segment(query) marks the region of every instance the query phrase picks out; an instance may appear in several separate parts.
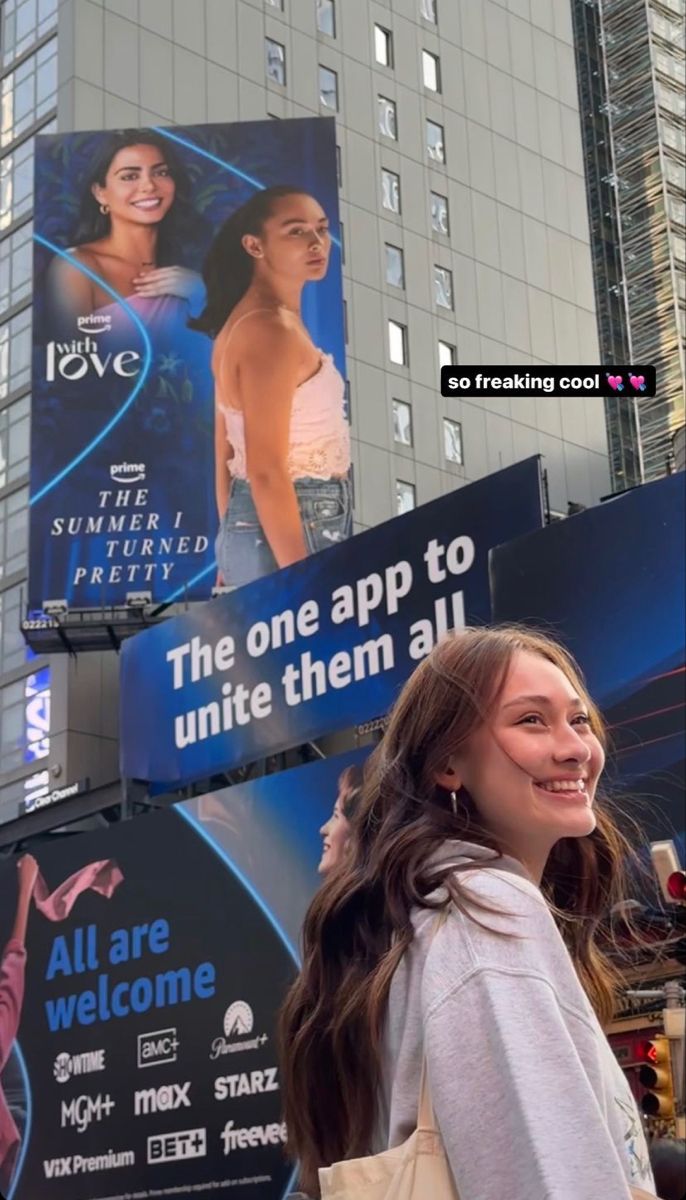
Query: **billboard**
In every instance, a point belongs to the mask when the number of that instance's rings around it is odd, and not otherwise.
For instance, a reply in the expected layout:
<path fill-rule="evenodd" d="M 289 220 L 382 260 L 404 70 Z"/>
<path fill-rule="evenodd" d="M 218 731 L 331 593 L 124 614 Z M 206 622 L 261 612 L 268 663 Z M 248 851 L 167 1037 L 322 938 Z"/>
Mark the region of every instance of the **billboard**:
<path fill-rule="evenodd" d="M 488 562 L 490 548 L 542 525 L 539 459 L 535 456 L 358 535 L 351 540 L 139 634 L 123 645 L 120 697 L 120 759 L 122 776 L 173 785 L 208 776 L 329 732 L 383 715 L 413 668 L 448 629 L 490 621 Z"/>
<path fill-rule="evenodd" d="M 132 593 L 153 604 L 208 598 L 214 584 L 239 585 L 344 538 L 350 531 L 349 431 L 344 400 L 345 359 L 334 121 L 328 118 L 48 135 L 36 138 L 29 611 L 40 613 L 46 602 L 64 601 L 70 610 L 123 606 Z"/>
<path fill-rule="evenodd" d="M 317 883 L 323 842 L 319 830 L 331 814 L 343 769 L 361 762 L 365 752 L 359 751 L 204 796 L 169 810 L 37 849 L 39 876 L 31 859 L 4 861 L 0 875 L 0 1194 L 19 1200 L 122 1200 L 126 1197 L 234 1196 L 239 1200 L 282 1200 L 293 1187 L 293 1167 L 285 1158 L 275 1026 L 277 1008 L 298 964 L 298 938 L 304 912 Z"/>
<path fill-rule="evenodd" d="M 685 475 L 681 473 L 645 485 L 604 504 L 497 548 L 492 555 L 493 618 L 497 621 L 534 622 L 559 636 L 582 664 L 590 690 L 609 724 L 613 750 L 608 766 L 608 780 L 616 796 L 627 799 L 649 837 L 655 840 L 676 835 L 682 858 L 686 862 L 683 798 L 686 781 L 686 740 L 684 720 L 684 674 L 686 670 L 686 566 L 683 549 L 686 538 Z"/>

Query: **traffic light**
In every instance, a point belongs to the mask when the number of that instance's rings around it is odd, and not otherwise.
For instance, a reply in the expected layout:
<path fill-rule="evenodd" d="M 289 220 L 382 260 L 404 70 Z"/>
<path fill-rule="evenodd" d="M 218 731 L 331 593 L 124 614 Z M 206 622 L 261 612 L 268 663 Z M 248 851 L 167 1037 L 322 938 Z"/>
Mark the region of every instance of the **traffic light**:
<path fill-rule="evenodd" d="M 674 1093 L 670 1062 L 669 1040 L 664 1035 L 657 1035 L 651 1040 L 646 1040 L 639 1044 L 639 1056 L 642 1063 L 639 1072 L 639 1081 L 645 1092 L 641 1099 L 641 1109 L 649 1117 L 671 1118 L 674 1114 Z"/>

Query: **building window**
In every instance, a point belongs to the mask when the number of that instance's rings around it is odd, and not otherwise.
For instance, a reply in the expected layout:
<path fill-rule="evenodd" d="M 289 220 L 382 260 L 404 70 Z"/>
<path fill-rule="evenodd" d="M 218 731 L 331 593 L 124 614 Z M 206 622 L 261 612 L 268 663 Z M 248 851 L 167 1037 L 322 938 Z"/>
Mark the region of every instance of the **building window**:
<path fill-rule="evenodd" d="M 464 461 L 463 455 L 462 432 L 462 428 L 460 423 L 445 417 L 443 421 L 444 435 L 444 450 L 446 459 L 453 464 L 463 465 Z"/>
<path fill-rule="evenodd" d="M 437 4 L 436 0 L 420 0 L 419 4 L 420 14 L 423 18 L 433 24 L 437 24 Z"/>
<path fill-rule="evenodd" d="M 28 385 L 30 378 L 31 340 L 31 309 L 27 308 L 0 326 L 0 399 L 4 399 L 8 394 Z"/>
<path fill-rule="evenodd" d="M 393 320 L 388 320 L 388 333 L 389 353 L 390 361 L 399 365 L 407 365 L 407 330 L 405 326 Z"/>
<path fill-rule="evenodd" d="M 400 175 L 382 168 L 382 203 L 384 208 L 394 213 L 399 214 L 401 210 L 400 189 Z"/>
<path fill-rule="evenodd" d="M 47 45 L 43 46 L 4 78 L 0 87 L 0 111 L 2 115 L 0 129 L 0 145 L 6 147 L 55 106 L 57 83 L 57 39 L 52 39 Z"/>
<path fill-rule="evenodd" d="M 0 504 L 0 574 L 4 578 L 26 567 L 28 532 L 28 488 L 24 487 L 6 497 Z"/>
<path fill-rule="evenodd" d="M 394 287 L 401 288 L 405 288 L 404 267 L 404 258 L 402 249 L 386 243 L 385 248 L 385 264 L 386 282 Z"/>
<path fill-rule="evenodd" d="M 57 25 L 58 0 L 6 0 L 2 5 L 0 41 L 2 48 L 2 63 L 6 67 Z"/>
<path fill-rule="evenodd" d="M 4 311 L 30 296 L 32 288 L 32 223 L 30 221 L 0 243 L 0 312 Z"/>
<path fill-rule="evenodd" d="M 316 0 L 316 18 L 317 28 L 319 32 L 331 37 L 335 39 L 335 7 L 334 0 Z"/>
<path fill-rule="evenodd" d="M 438 340 L 438 355 L 440 368 L 456 364 L 456 347 L 442 340 Z"/>
<path fill-rule="evenodd" d="M 444 131 L 442 126 L 430 120 L 426 120 L 426 134 L 427 150 L 429 158 L 436 162 L 445 163 L 446 159 L 445 150 Z"/>
<path fill-rule="evenodd" d="M 375 56 L 376 62 L 384 66 L 389 67 L 393 67 L 393 57 L 392 34 L 390 31 L 375 23 L 374 28 L 374 36 Z"/>
<path fill-rule="evenodd" d="M 25 396 L 0 411 L 0 488 L 7 486 L 28 473 L 29 467 L 30 434 L 30 398 Z"/>
<path fill-rule="evenodd" d="M 416 494 L 414 485 L 405 481 L 400 480 L 396 480 L 396 515 L 402 515 L 414 509 L 416 505 Z"/>
<path fill-rule="evenodd" d="M 449 226 L 448 203 L 447 197 L 432 191 L 430 194 L 431 212 L 431 225 L 434 232 L 445 235 L 449 235 Z"/>
<path fill-rule="evenodd" d="M 284 11 L 284 0 L 266 0 L 266 3 L 272 7 L 280 11 Z"/>
<path fill-rule="evenodd" d="M 378 119 L 380 134 L 397 141 L 397 115 L 395 102 L 382 96 L 378 96 Z"/>
<path fill-rule="evenodd" d="M 393 427 L 394 441 L 399 444 L 406 446 L 411 447 L 413 443 L 412 426 L 412 413 L 411 404 L 394 398 L 392 402 L 393 412 Z"/>
<path fill-rule="evenodd" d="M 285 49 L 283 45 L 269 38 L 265 38 L 266 56 L 266 72 L 268 79 L 277 84 L 285 87 L 286 80 Z"/>
<path fill-rule="evenodd" d="M 13 152 L 4 156 L 0 162 L 0 231 L 4 230 L 23 215 L 29 213 L 33 205 L 33 182 L 34 138 L 30 138 Z M 48 128 L 41 131 L 48 132 Z"/>
<path fill-rule="evenodd" d="M 338 77 L 336 72 L 321 65 L 319 67 L 319 80 L 320 104 L 334 111 L 338 111 Z"/>
<path fill-rule="evenodd" d="M 426 50 L 422 50 L 422 71 L 424 86 L 429 90 L 437 93 L 441 91 L 440 76 L 440 67 L 439 58 Z"/>
<path fill-rule="evenodd" d="M 24 589 L 19 585 L 10 588 L 0 594 L 0 675 L 22 667 L 26 661 L 27 649 L 20 630 L 20 625 L 23 614 L 22 610 L 23 598 L 22 593 Z"/>
<path fill-rule="evenodd" d="M 452 271 L 438 266 L 434 266 L 434 281 L 435 301 L 438 306 L 452 310 L 453 308 L 453 292 Z"/>

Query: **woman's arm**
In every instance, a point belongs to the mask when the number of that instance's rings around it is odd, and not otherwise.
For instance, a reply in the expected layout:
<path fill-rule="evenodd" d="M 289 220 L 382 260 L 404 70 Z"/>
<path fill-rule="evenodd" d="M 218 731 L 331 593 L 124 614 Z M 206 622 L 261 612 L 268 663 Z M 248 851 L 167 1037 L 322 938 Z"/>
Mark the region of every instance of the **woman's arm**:
<path fill-rule="evenodd" d="M 214 442 L 215 446 L 215 490 L 218 516 L 220 523 L 223 518 L 228 507 L 230 484 L 230 475 L 227 464 L 230 448 L 227 438 L 226 423 L 221 409 L 215 404 Z"/>
<path fill-rule="evenodd" d="M 629 1200 L 630 1192 L 624 1167 L 606 1121 L 602 1066 L 597 1035 L 584 1016 L 562 1011 L 550 982 L 531 973 L 484 967 L 427 1010 L 425 1038 L 432 1101 L 461 1200 L 484 1200 L 484 1196 L 522 1200 L 549 1197 L 559 1200 Z"/>
<path fill-rule="evenodd" d="M 141 271 L 133 280 L 136 294 L 145 297 L 153 297 L 171 295 L 186 300 L 191 314 L 198 315 L 205 307 L 207 293 L 202 275 L 188 268 L 177 266 L 171 266 Z"/>
<path fill-rule="evenodd" d="M 76 321 L 79 316 L 88 316 L 95 308 L 93 283 L 90 278 L 69 262 L 56 255 L 47 271 L 46 282 L 46 289 L 51 326 L 61 335 L 77 338 L 79 334 Z"/>
<path fill-rule="evenodd" d="M 260 522 L 278 565 L 282 567 L 306 557 L 307 552 L 297 497 L 288 469 L 292 401 L 302 367 L 301 341 L 276 318 L 270 318 L 243 335 L 243 350 L 239 355 L 238 387 L 244 419 L 247 473 Z"/>
<path fill-rule="evenodd" d="M 17 864 L 18 878 L 18 894 L 17 907 L 11 937 L 23 944 L 25 940 L 29 908 L 38 873 L 38 864 L 32 855 L 27 854 L 22 857 Z"/>

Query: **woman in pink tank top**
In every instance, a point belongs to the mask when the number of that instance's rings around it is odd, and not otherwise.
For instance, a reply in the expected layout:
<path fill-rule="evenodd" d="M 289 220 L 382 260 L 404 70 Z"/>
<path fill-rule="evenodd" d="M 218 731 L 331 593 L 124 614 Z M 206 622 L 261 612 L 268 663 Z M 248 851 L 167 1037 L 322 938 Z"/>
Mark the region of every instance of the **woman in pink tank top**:
<path fill-rule="evenodd" d="M 304 284 L 324 279 L 328 266 L 331 241 L 326 215 L 316 199 L 291 186 L 276 186 L 258 192 L 223 224 L 208 254 L 203 272 L 207 290 L 207 306 L 199 319 L 188 323 L 215 338 L 212 362 L 215 385 L 215 473 L 219 531 L 216 541 L 218 582 L 237 587 L 346 538 L 351 533 L 350 438 L 344 407 L 344 384 L 330 357 L 315 347 L 301 317 L 301 298 Z"/>

